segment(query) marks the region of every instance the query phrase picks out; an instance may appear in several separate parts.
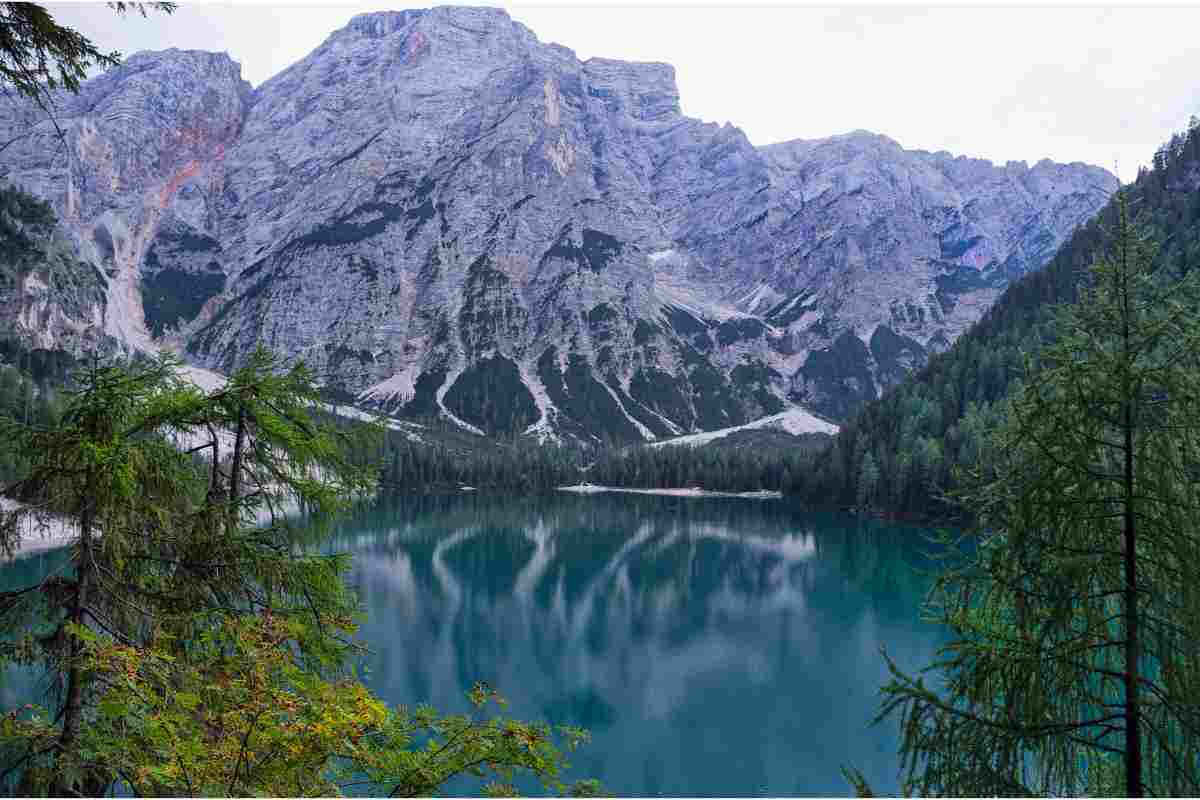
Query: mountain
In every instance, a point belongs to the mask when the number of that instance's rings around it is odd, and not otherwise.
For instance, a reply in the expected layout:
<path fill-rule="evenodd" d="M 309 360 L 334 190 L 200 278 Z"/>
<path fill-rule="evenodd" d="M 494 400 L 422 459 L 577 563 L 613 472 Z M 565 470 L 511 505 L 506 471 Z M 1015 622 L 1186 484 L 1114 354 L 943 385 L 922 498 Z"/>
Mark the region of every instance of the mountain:
<path fill-rule="evenodd" d="M 842 427 L 832 445 L 801 471 L 791 489 L 812 503 L 824 505 L 865 505 L 897 513 L 935 515 L 945 512 L 943 494 L 957 487 L 956 467 L 971 468 L 988 461 L 989 433 L 1004 417 L 1004 400 L 1024 373 L 1025 365 L 1054 334 L 1053 307 L 1074 302 L 1088 267 L 1104 254 L 1119 210 L 1113 201 L 1067 240 L 1046 267 L 1015 281 L 970 331 L 879 401 L 869 403 Z M 1141 171 L 1136 180 L 1122 190 L 1146 233 L 1161 246 L 1154 267 L 1168 281 L 1200 266 L 1200 118 L 1193 117 L 1189 131 L 1176 135 L 1155 154 L 1152 169 Z"/>
<path fill-rule="evenodd" d="M 844 418 L 966 331 L 1010 280 L 1040 266 L 1075 227 L 1095 213 L 1118 184 L 1107 171 L 1082 164 L 1006 164 L 907 150 L 885 137 L 863 132 L 755 148 L 739 129 L 684 117 L 670 65 L 589 59 L 538 38 L 497 8 L 444 8 L 358 15 L 303 60 L 253 89 L 227 55 L 202 52 L 139 53 L 59 102 L 65 144 L 33 107 L 0 105 L 0 142 L 17 138 L 4 152 L 0 178 L 51 203 L 80 259 L 102 271 L 107 298 L 94 327 L 129 349 L 175 347 L 198 365 L 229 371 L 260 342 L 313 365 L 344 398 L 406 416 L 440 415 L 476 432 L 634 441 L 737 426 L 798 404 L 835 421 Z"/>
<path fill-rule="evenodd" d="M 72 245 L 57 224 L 53 210 L 46 204 L 20 191 L 0 186 L 0 362 L 17 362 L 40 378 L 57 375 L 73 354 L 85 352 L 101 344 L 93 329 L 106 303 L 104 277 L 91 265 L 76 259 Z M 31 356 L 31 351 L 38 351 L 38 357 Z"/>

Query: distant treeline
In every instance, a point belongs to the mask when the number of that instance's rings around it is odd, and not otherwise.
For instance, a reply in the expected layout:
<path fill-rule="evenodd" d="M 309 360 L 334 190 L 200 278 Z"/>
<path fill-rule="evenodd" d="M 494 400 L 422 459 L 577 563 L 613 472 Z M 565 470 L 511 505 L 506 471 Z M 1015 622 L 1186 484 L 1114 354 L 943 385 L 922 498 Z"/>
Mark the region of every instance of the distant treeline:
<path fill-rule="evenodd" d="M 357 464 L 377 467 L 383 492 L 433 492 L 459 489 L 464 486 L 499 492 L 532 493 L 583 482 L 640 488 L 673 488 L 697 486 L 716 491 L 796 490 L 812 459 L 813 441 L 792 447 L 659 446 L 611 446 L 599 448 L 541 445 L 514 437 L 482 437 L 461 431 L 445 421 L 424 420 L 411 432 L 389 430 L 379 437 L 356 438 L 351 445 Z M 13 346 L 7 353 L 16 363 L 0 363 L 0 416 L 48 428 L 57 425 L 63 403 L 64 368 L 46 369 L 47 356 L 36 357 Z M 10 447 L 0 447 L 0 486 L 25 476 L 29 455 Z M 34 380 L 33 371 L 44 377 Z"/>
<path fill-rule="evenodd" d="M 674 488 L 698 486 L 711 491 L 789 490 L 812 457 L 811 444 L 790 448 L 742 448 L 709 446 L 614 446 L 595 448 L 542 445 L 518 439 L 486 439 L 459 431 L 444 423 L 426 420 L 417 434 L 388 430 L 382 441 L 363 446 L 357 457 L 362 461 L 379 465 L 381 488 L 386 492 L 457 490 L 464 486 L 487 490 L 513 492 L 539 492 L 582 482 L 638 488 Z"/>
<path fill-rule="evenodd" d="M 381 489 L 398 492 L 455 489 L 463 486 L 500 491 L 521 493 L 545 490 L 578 480 L 581 453 L 571 449 L 530 445 L 503 445 L 472 450 L 453 450 L 446 447 L 403 440 L 391 442 L 379 464 Z"/>
<path fill-rule="evenodd" d="M 699 446 L 676 445 L 655 447 L 641 446 L 620 450 L 609 450 L 602 452 L 587 473 L 588 483 L 639 488 L 675 488 L 700 487 L 707 490 L 734 492 L 769 490 L 790 491 L 794 481 L 811 457 L 811 453 L 798 447 L 792 450 L 775 449 L 762 451 L 725 448 L 711 445 Z"/>

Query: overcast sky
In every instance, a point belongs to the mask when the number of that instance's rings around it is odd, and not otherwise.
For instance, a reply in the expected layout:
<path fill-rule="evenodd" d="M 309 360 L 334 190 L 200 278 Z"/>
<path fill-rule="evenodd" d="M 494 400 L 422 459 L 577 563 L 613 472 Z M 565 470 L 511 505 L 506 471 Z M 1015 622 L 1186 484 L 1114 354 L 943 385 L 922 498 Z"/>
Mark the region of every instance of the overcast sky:
<path fill-rule="evenodd" d="M 541 40 L 571 47 L 582 60 L 593 56 L 668 62 L 676 67 L 683 111 L 690 116 L 740 126 L 754 144 L 827 136 L 860 128 L 889 135 L 907 147 L 989 158 L 994 161 L 1051 159 L 1099 164 L 1130 180 L 1170 133 L 1185 128 L 1190 115 L 1200 113 L 1200 8 L 1037 8 L 773 7 L 658 5 L 535 5 L 494 2 L 533 30 Z M 304 56 L 357 12 L 423 6 L 396 0 L 390 3 L 332 3 L 302 6 L 253 3 L 181 5 L 174 15 L 120 20 L 103 5 L 49 4 L 59 22 L 82 30 L 103 48 L 124 52 L 173 47 L 225 51 L 242 64 L 244 77 L 256 85 Z"/>

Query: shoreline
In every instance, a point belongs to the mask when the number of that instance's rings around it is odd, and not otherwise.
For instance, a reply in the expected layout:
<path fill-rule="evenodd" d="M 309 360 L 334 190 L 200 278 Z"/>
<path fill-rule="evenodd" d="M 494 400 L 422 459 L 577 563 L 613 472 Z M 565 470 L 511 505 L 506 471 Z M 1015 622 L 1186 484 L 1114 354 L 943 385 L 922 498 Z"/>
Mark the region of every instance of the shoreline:
<path fill-rule="evenodd" d="M 0 554 L 0 563 L 8 563 L 24 557 L 74 544 L 79 538 L 79 527 L 71 520 L 60 515 L 35 513 L 22 520 L 20 538 L 10 555 Z M 24 508 L 21 504 L 7 498 L 0 498 L 0 511 L 11 512 Z"/>
<path fill-rule="evenodd" d="M 782 492 L 769 490 L 749 492 L 725 492 L 704 490 L 698 487 L 684 488 L 654 488 L 646 489 L 605 486 L 590 484 L 578 484 L 574 485 L 554 487 L 556 491 L 580 494 L 623 493 L 680 497 L 727 497 L 751 499 L 779 499 L 783 497 Z"/>

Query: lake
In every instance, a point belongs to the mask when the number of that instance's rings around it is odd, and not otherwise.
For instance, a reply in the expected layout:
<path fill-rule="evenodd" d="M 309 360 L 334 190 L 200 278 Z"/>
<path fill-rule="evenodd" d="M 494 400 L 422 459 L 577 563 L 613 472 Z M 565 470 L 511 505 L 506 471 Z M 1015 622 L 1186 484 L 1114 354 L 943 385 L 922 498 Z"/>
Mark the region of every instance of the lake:
<path fill-rule="evenodd" d="M 368 685 L 391 702 L 427 701 L 444 710 L 467 710 L 463 694 L 476 680 L 487 680 L 509 700 L 512 716 L 585 726 L 593 740 L 573 756 L 573 777 L 595 777 L 617 795 L 846 795 L 851 789 L 840 774 L 841 765 L 857 765 L 879 791 L 897 791 L 897 723 L 870 728 L 886 673 L 881 645 L 906 669 L 929 661 L 944 634 L 917 619 L 925 588 L 922 529 L 844 515 L 806 513 L 789 500 L 698 499 L 619 495 L 581 496 L 404 498 L 361 513 L 341 526 L 334 546 L 356 553 L 353 575 L 369 614 L 360 634 L 370 646 Z"/>
<path fill-rule="evenodd" d="M 843 764 L 857 766 L 880 792 L 897 792 L 897 722 L 870 727 L 886 672 L 881 646 L 905 669 L 928 663 L 945 634 L 917 618 L 928 581 L 921 528 L 844 515 L 807 513 L 788 499 L 681 498 L 621 495 L 578 496 L 563 495 L 521 498 L 466 495 L 389 499 L 361 509 L 337 525 L 326 547 L 355 553 L 351 574 L 368 616 L 359 633 L 369 648 L 365 681 L 378 695 L 395 704 L 429 703 L 444 711 L 467 711 L 464 693 L 475 681 L 486 680 L 506 697 L 511 716 L 586 727 L 593 740 L 572 756 L 571 778 L 594 777 L 617 795 L 848 795 L 851 789 L 839 772 Z M 28 682 L 11 673 L 0 697 L 5 706 L 28 700 Z M 5 584 L 52 554 L 23 559 L 0 571 Z M 477 791 L 475 783 L 449 786 L 450 793 Z"/>

